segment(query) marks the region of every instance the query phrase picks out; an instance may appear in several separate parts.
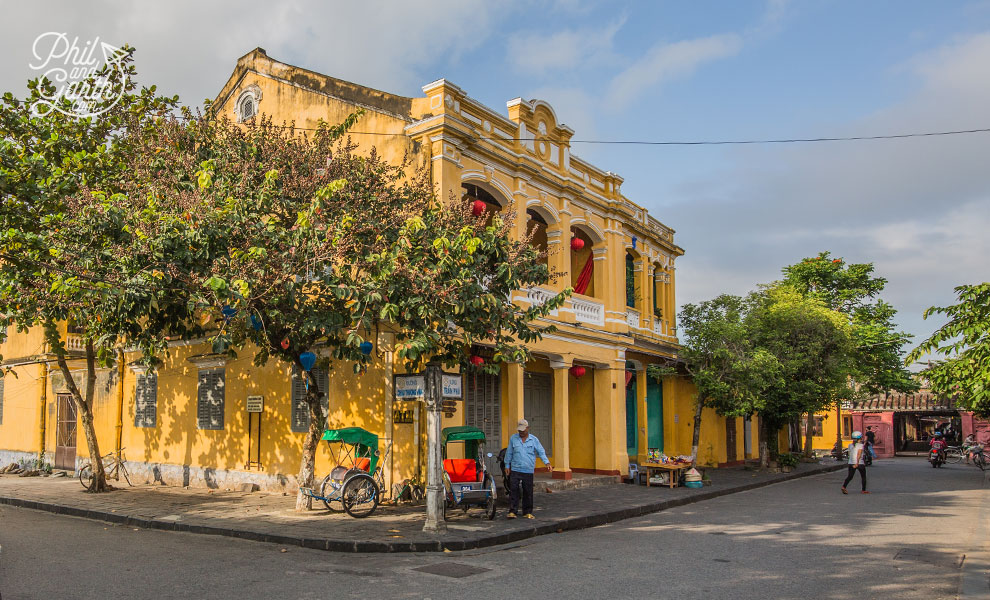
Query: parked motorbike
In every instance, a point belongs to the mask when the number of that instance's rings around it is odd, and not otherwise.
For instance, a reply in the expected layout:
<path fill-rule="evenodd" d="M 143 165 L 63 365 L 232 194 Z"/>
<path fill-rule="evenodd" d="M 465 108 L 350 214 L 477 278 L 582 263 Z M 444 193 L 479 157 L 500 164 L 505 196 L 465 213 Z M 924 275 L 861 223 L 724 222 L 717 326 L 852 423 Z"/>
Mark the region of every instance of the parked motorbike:
<path fill-rule="evenodd" d="M 933 468 L 940 468 L 945 462 L 945 455 L 939 450 L 934 448 L 930 450 L 929 457 L 929 461 L 932 465 Z"/>

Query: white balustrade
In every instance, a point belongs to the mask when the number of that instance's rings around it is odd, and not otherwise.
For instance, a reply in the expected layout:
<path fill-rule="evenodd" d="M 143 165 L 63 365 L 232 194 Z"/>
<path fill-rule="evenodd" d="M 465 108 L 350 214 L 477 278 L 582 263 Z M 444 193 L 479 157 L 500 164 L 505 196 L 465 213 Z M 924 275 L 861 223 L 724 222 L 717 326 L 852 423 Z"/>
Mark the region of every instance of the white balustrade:
<path fill-rule="evenodd" d="M 653 322 L 653 334 L 660 336 L 664 335 L 663 330 L 663 323 L 661 319 L 654 317 Z"/>
<path fill-rule="evenodd" d="M 604 305 L 600 303 L 595 302 L 575 297 L 571 297 L 571 303 L 576 321 L 600 326 L 604 326 Z"/>
<path fill-rule="evenodd" d="M 635 328 L 640 328 L 640 312 L 634 309 L 627 308 L 626 313 L 626 321 L 629 326 Z"/>
<path fill-rule="evenodd" d="M 70 351 L 85 351 L 85 343 L 81 335 L 71 334 L 66 335 L 66 349 Z"/>
<path fill-rule="evenodd" d="M 554 297 L 556 294 L 552 291 L 537 287 L 531 287 L 526 290 L 526 300 L 533 306 L 539 306 L 545 303 Z M 556 309 L 548 313 L 553 316 L 557 316 L 557 311 Z"/>

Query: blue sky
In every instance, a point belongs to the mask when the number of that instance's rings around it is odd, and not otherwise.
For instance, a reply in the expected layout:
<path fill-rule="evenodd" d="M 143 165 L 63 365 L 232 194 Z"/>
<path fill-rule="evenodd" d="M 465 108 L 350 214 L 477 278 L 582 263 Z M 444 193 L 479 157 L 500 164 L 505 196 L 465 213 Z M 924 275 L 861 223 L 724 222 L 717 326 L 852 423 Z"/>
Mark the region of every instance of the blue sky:
<path fill-rule="evenodd" d="M 53 30 L 136 46 L 141 78 L 192 103 L 218 92 L 239 56 L 261 45 L 276 59 L 395 93 L 419 96 L 422 84 L 444 77 L 503 114 L 506 101 L 518 96 L 548 100 L 581 140 L 709 140 L 888 134 L 990 127 L 990 2 L 758 0 L 666 2 L 468 0 L 325 2 L 195 2 L 183 0 L 168 3 L 87 2 L 7 3 L 0 88 L 18 92 L 29 75 L 31 44 L 38 34 Z M 678 302 L 701 301 L 722 292 L 741 294 L 779 276 L 781 267 L 826 249 L 853 262 L 876 262 L 877 272 L 890 280 L 885 296 L 898 308 L 900 325 L 918 336 L 927 336 L 938 323 L 920 319 L 925 307 L 953 301 L 952 286 L 989 280 L 990 178 L 986 164 L 990 133 L 949 138 L 775 146 L 656 147 L 574 145 L 574 153 L 624 177 L 623 193 L 675 229 L 686 254 L 678 264 Z"/>

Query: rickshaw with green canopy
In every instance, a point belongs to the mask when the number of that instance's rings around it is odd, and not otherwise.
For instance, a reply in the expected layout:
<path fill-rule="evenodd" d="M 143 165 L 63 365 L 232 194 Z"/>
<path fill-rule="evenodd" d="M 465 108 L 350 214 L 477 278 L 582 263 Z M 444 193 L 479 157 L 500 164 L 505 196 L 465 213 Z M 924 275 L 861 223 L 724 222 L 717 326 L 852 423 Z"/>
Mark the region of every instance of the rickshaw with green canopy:
<path fill-rule="evenodd" d="M 445 427 L 441 433 L 441 440 L 443 459 L 443 477 L 445 492 L 444 513 L 454 507 L 460 507 L 466 512 L 472 505 L 484 508 L 486 518 L 494 519 L 496 512 L 497 488 L 493 477 L 486 468 L 485 453 L 486 436 L 480 428 L 469 426 Z M 448 446 L 463 443 L 464 458 L 448 458 Z"/>
<path fill-rule="evenodd" d="M 386 450 L 385 457 L 381 457 L 378 436 L 360 427 L 351 427 L 339 429 L 327 429 L 321 439 L 326 441 L 334 467 L 321 483 L 318 494 L 311 488 L 300 488 L 305 494 L 322 501 L 330 511 L 337 512 L 344 511 L 352 517 L 361 518 L 371 515 L 379 504 L 384 487 L 384 478 L 382 466 L 387 460 L 391 447 Z"/>

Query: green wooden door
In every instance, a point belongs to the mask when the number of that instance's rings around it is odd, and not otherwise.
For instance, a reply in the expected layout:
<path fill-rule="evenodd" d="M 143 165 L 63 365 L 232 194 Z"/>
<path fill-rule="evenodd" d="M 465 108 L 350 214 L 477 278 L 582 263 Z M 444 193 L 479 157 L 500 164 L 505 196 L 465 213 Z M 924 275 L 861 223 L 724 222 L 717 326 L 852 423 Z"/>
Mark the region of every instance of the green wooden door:
<path fill-rule="evenodd" d="M 664 447 L 663 426 L 663 407 L 662 384 L 649 377 L 647 384 L 647 414 L 648 448 L 657 448 L 662 451 Z"/>
<path fill-rule="evenodd" d="M 638 454 L 637 431 L 637 412 L 636 392 L 637 382 L 634 376 L 626 389 L 626 423 L 627 455 L 634 456 Z"/>

